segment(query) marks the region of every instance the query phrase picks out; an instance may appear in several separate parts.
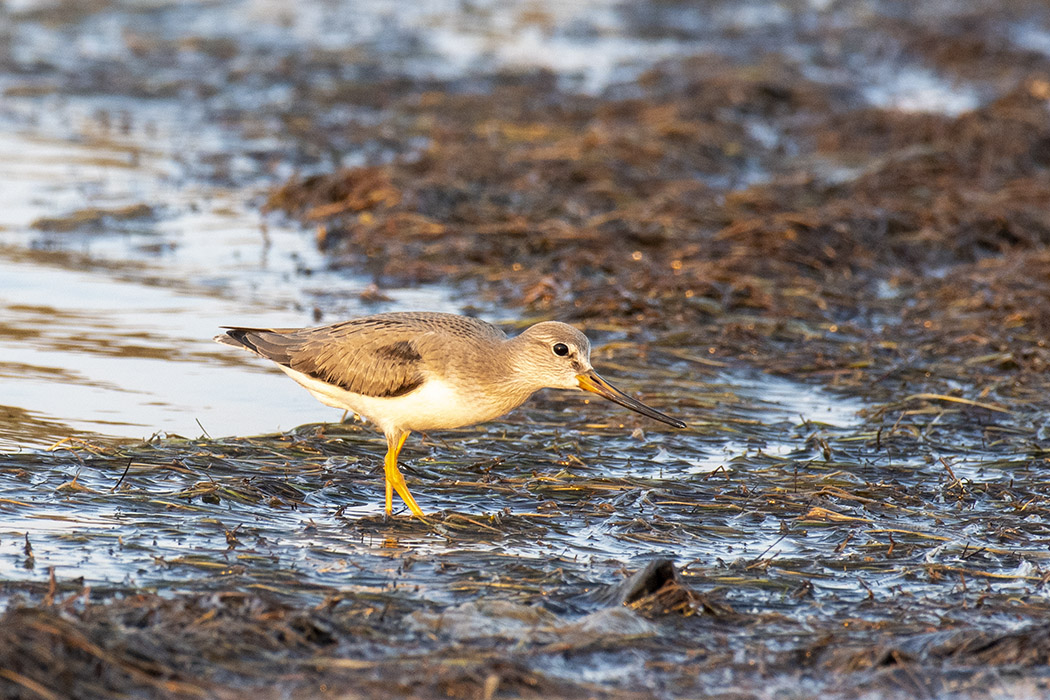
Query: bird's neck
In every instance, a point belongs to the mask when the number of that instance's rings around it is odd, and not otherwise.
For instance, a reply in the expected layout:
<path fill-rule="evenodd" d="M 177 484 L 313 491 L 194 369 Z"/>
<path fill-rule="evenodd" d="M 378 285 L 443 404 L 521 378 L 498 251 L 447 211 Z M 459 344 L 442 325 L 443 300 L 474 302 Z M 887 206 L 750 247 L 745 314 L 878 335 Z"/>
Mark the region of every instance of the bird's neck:
<path fill-rule="evenodd" d="M 497 344 L 492 348 L 492 352 L 483 360 L 486 364 L 484 371 L 495 382 L 499 389 L 496 393 L 508 411 L 520 405 L 543 386 L 535 381 L 535 375 L 516 361 L 521 355 L 517 348 L 522 341 L 520 335 Z"/>

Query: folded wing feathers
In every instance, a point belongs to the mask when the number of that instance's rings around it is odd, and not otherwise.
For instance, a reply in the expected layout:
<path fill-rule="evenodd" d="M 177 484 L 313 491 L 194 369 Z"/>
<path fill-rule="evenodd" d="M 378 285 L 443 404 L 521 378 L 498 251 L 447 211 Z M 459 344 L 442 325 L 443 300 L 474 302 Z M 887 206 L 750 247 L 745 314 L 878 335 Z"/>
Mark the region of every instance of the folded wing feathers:
<path fill-rule="evenodd" d="M 275 362 L 351 392 L 376 397 L 396 397 L 411 392 L 425 381 L 422 358 L 409 337 L 416 335 L 407 329 L 405 336 L 399 339 L 389 324 L 356 324 L 348 323 L 327 327 L 323 336 L 318 336 L 317 331 L 228 328 L 225 336 L 216 337 L 217 342 L 245 348 Z M 377 327 L 385 327 L 384 333 L 376 334 Z"/>

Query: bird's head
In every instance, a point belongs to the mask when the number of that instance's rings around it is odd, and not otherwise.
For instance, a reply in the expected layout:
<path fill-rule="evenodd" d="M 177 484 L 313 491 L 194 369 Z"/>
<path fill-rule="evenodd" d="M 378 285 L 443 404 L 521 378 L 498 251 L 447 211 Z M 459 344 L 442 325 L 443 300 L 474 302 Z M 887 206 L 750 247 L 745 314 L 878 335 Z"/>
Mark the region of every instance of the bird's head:
<path fill-rule="evenodd" d="M 678 428 L 686 427 L 683 422 L 668 416 L 623 393 L 597 374 L 590 363 L 590 343 L 586 336 L 575 328 L 564 323 L 549 321 L 531 326 L 513 341 L 521 349 L 514 364 L 520 379 L 532 383 L 537 388 L 581 389 L 594 393 L 639 413 Z"/>

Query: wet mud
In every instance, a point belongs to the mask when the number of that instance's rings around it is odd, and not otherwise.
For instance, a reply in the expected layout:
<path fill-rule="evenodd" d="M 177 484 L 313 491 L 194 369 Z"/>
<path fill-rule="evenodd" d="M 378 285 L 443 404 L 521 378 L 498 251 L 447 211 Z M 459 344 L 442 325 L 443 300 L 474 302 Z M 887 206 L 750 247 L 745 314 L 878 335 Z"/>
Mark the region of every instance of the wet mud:
<path fill-rule="evenodd" d="M 294 165 L 299 173 L 274 180 L 265 207 L 312 235 L 331 269 L 368 274 L 376 299 L 389 287 L 452 284 L 469 304 L 509 309 L 523 324 L 552 317 L 578 324 L 594 339 L 596 369 L 690 427 L 673 433 L 609 404 L 549 391 L 499 423 L 410 439 L 402 468 L 429 521 L 381 515 L 382 438 L 356 423 L 309 424 L 277 436 L 185 439 L 173 436 L 125 445 L 78 433 L 51 448 L 0 455 L 0 600 L 0 697 L 772 698 L 1050 697 L 1050 436 L 1047 431 L 1050 303 L 1050 13 L 1039 3 L 1014 2 L 916 8 L 896 3 L 769 4 L 762 22 L 742 2 L 615 5 L 622 41 L 679 41 L 661 60 L 621 68 L 599 84 L 546 69 L 475 69 L 448 78 L 375 62 L 358 48 L 270 56 L 258 46 L 207 37 L 183 44 L 136 32 L 125 36 L 140 62 L 128 73 L 102 61 L 88 76 L 60 72 L 43 86 L 31 72 L 14 90 L 82 91 L 155 97 L 279 83 L 295 98 L 223 115 L 248 131 L 278 124 L 288 143 L 256 157 Z M 145 205 L 84 209 L 37 219 L 37 228 L 60 236 L 83 229 L 134 227 L 163 214 Z M 189 55 L 206 68 L 198 81 L 151 71 Z M 538 12 L 517 20 L 555 34 L 556 20 Z M 103 10 L 96 7 L 53 18 L 73 25 Z M 232 172 L 219 161 L 210 177 L 223 180 Z M 40 421 L 10 408 L 20 426 Z M 397 53 L 420 48 L 402 36 Z"/>

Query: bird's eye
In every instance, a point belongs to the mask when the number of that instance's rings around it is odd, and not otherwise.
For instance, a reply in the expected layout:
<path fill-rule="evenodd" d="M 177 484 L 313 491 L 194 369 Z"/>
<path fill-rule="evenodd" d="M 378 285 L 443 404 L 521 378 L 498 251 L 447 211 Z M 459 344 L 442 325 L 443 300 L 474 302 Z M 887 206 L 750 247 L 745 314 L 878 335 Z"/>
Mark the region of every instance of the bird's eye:
<path fill-rule="evenodd" d="M 563 357 L 569 355 L 569 349 L 567 345 L 563 343 L 557 343 L 553 345 L 552 349 L 555 355 Z"/>

